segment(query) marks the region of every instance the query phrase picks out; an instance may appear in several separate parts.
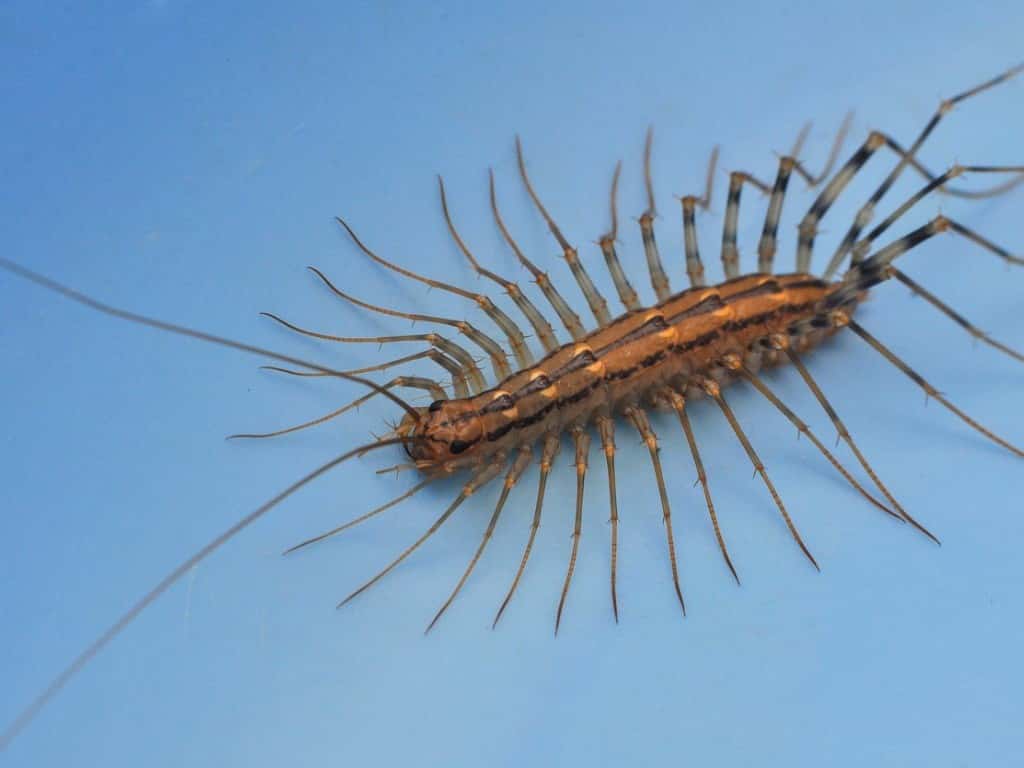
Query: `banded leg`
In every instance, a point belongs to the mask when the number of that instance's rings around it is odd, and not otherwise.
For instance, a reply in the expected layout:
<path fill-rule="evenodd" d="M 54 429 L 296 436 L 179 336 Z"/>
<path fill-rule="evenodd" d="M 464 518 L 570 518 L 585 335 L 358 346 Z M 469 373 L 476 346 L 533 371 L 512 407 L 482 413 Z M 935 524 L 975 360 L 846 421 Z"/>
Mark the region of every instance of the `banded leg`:
<path fill-rule="evenodd" d="M 570 558 L 556 614 L 555 635 L 557 636 L 565 604 L 570 587 L 577 559 L 579 543 L 581 534 L 584 484 L 588 463 L 588 455 L 591 439 L 589 433 L 581 427 L 575 427 L 572 432 L 575 445 L 575 458 L 577 481 L 576 506 Z"/>
<path fill-rule="evenodd" d="M 539 481 L 534 513 L 529 535 L 520 564 L 510 587 L 492 623 L 492 629 L 497 625 L 516 590 L 523 574 L 531 552 L 540 523 L 543 504 L 548 476 L 552 468 L 554 459 L 560 449 L 560 435 L 548 433 L 544 438 L 539 465 Z"/>
<path fill-rule="evenodd" d="M 789 155 L 780 158 L 779 168 L 771 195 L 764 225 L 758 247 L 759 261 L 759 272 L 769 274 L 773 272 L 773 263 L 777 250 L 777 233 L 786 192 L 792 172 L 796 171 L 806 181 L 809 189 L 817 186 L 830 174 L 852 122 L 852 113 L 848 113 L 838 131 L 825 164 L 821 172 L 815 175 L 806 170 L 797 158 L 811 127 L 809 122 L 799 135 Z"/>
<path fill-rule="evenodd" d="M 672 294 L 669 280 L 664 270 L 656 242 L 653 226 L 653 221 L 657 214 L 654 197 L 651 170 L 651 161 L 653 138 L 653 129 L 649 128 L 645 139 L 644 156 L 644 175 L 645 187 L 648 200 L 648 207 L 639 218 L 643 245 L 653 288 L 659 303 L 663 302 Z"/>
<path fill-rule="evenodd" d="M 768 194 L 770 190 L 768 186 L 751 175 L 744 172 L 735 171 L 730 174 L 730 179 L 725 217 L 724 218 L 721 257 L 726 280 L 733 279 L 739 276 L 739 254 L 737 244 L 738 218 L 743 184 L 750 183 L 763 193 Z"/>
<path fill-rule="evenodd" d="M 522 265 L 529 270 L 534 280 L 549 302 L 572 339 L 579 340 L 586 335 L 579 317 L 570 307 L 553 284 L 546 272 L 542 271 L 529 259 L 525 256 L 512 237 L 505 225 L 501 216 L 497 205 L 493 171 L 490 171 L 490 198 L 492 210 L 497 226 Z"/>
<path fill-rule="evenodd" d="M 901 359 L 851 318 L 841 318 L 849 328 L 925 391 L 926 395 L 934 399 L 972 428 L 993 442 L 997 444 L 1019 457 L 1024 458 L 1024 450 L 1000 437 L 983 426 L 953 404 Z"/>
<path fill-rule="evenodd" d="M 297 425 L 266 433 L 242 433 L 230 435 L 227 439 L 259 439 L 275 437 L 295 432 L 328 422 L 367 401 L 380 392 L 373 390 L 342 407 L 317 418 Z M 435 381 L 418 377 L 400 376 L 382 385 L 380 389 L 388 390 L 398 387 L 405 387 L 425 390 L 436 396 L 439 386 Z M 443 399 L 444 391 L 440 390 L 442 397 L 437 399 Z"/>
<path fill-rule="evenodd" d="M 517 283 L 507 279 L 490 270 L 483 268 L 471 252 L 463 244 L 459 237 L 460 248 L 478 275 L 489 279 L 502 287 L 510 298 L 515 303 L 532 327 L 545 352 L 552 352 L 559 346 L 550 323 L 525 294 Z M 447 206 L 442 183 L 441 188 L 442 205 L 447 219 Z M 493 203 L 493 175 L 491 187 Z"/>
<path fill-rule="evenodd" d="M 454 600 L 474 569 L 492 535 L 511 489 L 515 486 L 532 459 L 532 450 L 529 446 L 525 446 L 520 449 L 507 474 L 499 497 L 482 539 L 477 549 L 458 582 L 448 598 L 435 615 L 426 629 L 425 634 L 431 630 Z"/>
<path fill-rule="evenodd" d="M 610 580 L 612 605 L 615 622 L 618 623 L 617 584 L 618 521 L 617 495 L 614 459 L 615 452 L 614 431 L 614 420 L 608 416 L 601 416 L 596 419 L 602 446 L 606 459 L 609 488 L 611 536 L 611 552 L 610 557 L 611 563 Z"/>
<path fill-rule="evenodd" d="M 698 479 L 701 484 L 714 533 L 721 553 L 726 564 L 733 576 L 737 584 L 741 583 L 728 551 L 717 516 L 711 496 L 706 473 L 687 412 L 685 398 L 677 392 L 670 390 L 666 390 L 663 396 L 677 414 L 688 444 L 695 467 Z"/>
<path fill-rule="evenodd" d="M 641 308 L 639 297 L 622 268 L 615 250 L 615 242 L 617 238 L 617 190 L 621 169 L 621 162 L 616 164 L 611 187 L 610 200 L 611 229 L 599 239 L 599 245 L 620 299 L 627 311 L 633 311 Z"/>
<path fill-rule="evenodd" d="M 820 571 L 820 567 L 804 543 L 795 525 L 787 511 L 779 495 L 767 474 L 764 466 L 759 457 L 723 396 L 717 383 L 709 379 L 704 379 L 699 383 L 703 390 L 716 401 L 754 466 L 756 473 L 760 475 L 793 538 L 801 550 L 816 569 Z"/>
<path fill-rule="evenodd" d="M 1021 362 L 1024 362 L 1024 355 L 1008 346 L 994 339 L 969 321 L 911 278 L 890 265 L 887 271 L 889 275 L 905 285 L 914 293 L 920 296 L 954 321 L 975 338 Z"/>
<path fill-rule="evenodd" d="M 497 379 L 502 380 L 511 375 L 511 369 L 503 349 L 490 337 L 482 332 L 467 321 L 415 313 L 408 313 L 375 305 L 355 298 L 337 288 L 325 275 L 315 268 L 309 267 L 334 294 L 359 307 L 381 314 L 416 321 L 440 324 L 456 328 L 486 353 L 490 359 Z"/>
<path fill-rule="evenodd" d="M 631 421 L 638 431 L 648 448 L 654 470 L 660 497 L 667 542 L 670 565 L 675 591 L 684 616 L 686 612 L 685 604 L 680 586 L 670 506 L 659 456 L 659 449 L 657 437 L 653 431 L 646 413 L 638 407 L 629 407 L 623 413 Z"/>
<path fill-rule="evenodd" d="M 607 302 L 597 289 L 579 258 L 577 251 L 567 240 L 536 194 L 529 179 L 526 169 L 521 142 L 517 136 L 516 141 L 517 159 L 521 177 L 528 193 L 550 230 L 562 249 L 564 258 L 579 285 L 599 327 L 607 326 L 612 319 L 607 306 Z"/>
<path fill-rule="evenodd" d="M 474 393 L 478 393 L 486 387 L 482 374 L 473 358 L 466 349 L 436 333 L 416 334 L 376 337 L 345 337 L 321 333 L 305 329 L 286 321 L 274 314 L 262 311 L 260 314 L 300 334 L 323 340 L 341 343 L 376 343 L 380 345 L 387 343 L 414 341 L 426 341 L 440 353 L 432 359 L 452 374 L 453 387 L 458 397 L 468 397 L 468 385 L 472 385 Z"/>
<path fill-rule="evenodd" d="M 771 338 L 772 346 L 785 354 L 820 404 L 837 430 L 839 436 L 850 448 L 854 455 L 873 483 L 893 507 L 904 519 L 937 544 L 939 540 L 904 509 L 887 488 L 859 449 L 842 420 L 800 358 L 788 343 L 788 339 L 782 336 Z"/>
<path fill-rule="evenodd" d="M 826 280 L 830 279 L 858 238 L 860 233 L 873 217 L 875 207 L 894 184 L 909 163 L 907 157 L 915 157 L 921 147 L 945 115 L 961 102 L 990 89 L 1010 79 L 1024 70 L 1024 65 L 1018 65 L 994 78 L 942 101 L 933 115 L 910 147 L 907 153 L 897 164 L 857 213 L 851 226 L 833 255 L 823 276 Z"/>
<path fill-rule="evenodd" d="M 933 192 L 941 189 L 945 182 L 964 174 L 973 172 L 984 173 L 1014 173 L 1020 175 L 1024 174 L 1024 166 L 966 166 L 954 165 L 945 173 L 929 182 L 910 197 L 866 236 L 857 242 L 850 250 L 852 254 L 851 265 L 860 263 L 868 253 L 874 241 L 921 200 Z"/>
<path fill-rule="evenodd" d="M 682 213 L 684 233 L 684 244 L 687 273 L 692 287 L 701 287 L 705 285 L 704 269 L 699 252 L 698 242 L 695 221 L 695 210 L 698 206 L 703 210 L 707 210 L 712 196 L 714 175 L 719 154 L 719 146 L 712 149 L 708 165 L 704 195 L 700 197 L 687 195 L 680 198 Z"/>
<path fill-rule="evenodd" d="M 504 456 L 498 455 L 487 465 L 479 469 L 467 482 L 456 498 L 424 534 L 372 578 L 350 594 L 337 604 L 336 609 L 342 607 L 374 585 L 401 563 L 405 559 L 414 552 L 442 526 L 462 503 L 478 489 L 495 478 L 499 473 L 504 460 Z"/>
<path fill-rule="evenodd" d="M 857 481 L 801 419 L 778 398 L 762 379 L 740 361 L 739 357 L 734 355 L 723 358 L 723 364 L 731 371 L 740 375 L 753 385 L 761 394 L 795 426 L 799 434 L 805 435 L 847 482 L 868 501 L 894 519 L 902 523 L 906 522 L 903 518 L 876 499 Z"/>

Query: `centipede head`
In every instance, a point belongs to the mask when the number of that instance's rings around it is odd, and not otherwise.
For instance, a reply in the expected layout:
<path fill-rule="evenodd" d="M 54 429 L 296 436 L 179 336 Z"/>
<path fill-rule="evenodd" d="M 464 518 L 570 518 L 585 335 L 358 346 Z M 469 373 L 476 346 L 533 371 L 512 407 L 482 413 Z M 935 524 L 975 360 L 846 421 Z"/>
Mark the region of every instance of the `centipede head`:
<path fill-rule="evenodd" d="M 406 452 L 421 470 L 427 471 L 443 466 L 452 467 L 465 463 L 475 452 L 475 448 L 481 444 L 484 432 L 480 417 L 470 404 L 461 400 L 437 400 L 427 408 L 418 409 L 418 419 L 411 414 L 406 414 L 396 431 L 399 436 L 412 439 L 405 443 Z"/>

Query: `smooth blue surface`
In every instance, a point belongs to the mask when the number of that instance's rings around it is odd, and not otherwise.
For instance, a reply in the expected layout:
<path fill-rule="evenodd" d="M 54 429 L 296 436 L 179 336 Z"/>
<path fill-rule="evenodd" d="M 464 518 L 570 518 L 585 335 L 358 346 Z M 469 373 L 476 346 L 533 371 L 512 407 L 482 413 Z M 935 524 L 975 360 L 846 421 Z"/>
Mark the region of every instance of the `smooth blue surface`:
<path fill-rule="evenodd" d="M 719 414 L 702 404 L 692 412 L 721 519 L 744 584 L 738 589 L 720 561 L 678 423 L 659 415 L 689 615 L 682 621 L 670 585 L 652 473 L 638 439 L 621 429 L 621 624 L 611 623 L 605 471 L 594 450 L 579 565 L 558 639 L 551 630 L 568 553 L 575 479 L 566 453 L 559 459 L 537 545 L 519 593 L 496 632 L 488 629 L 526 539 L 537 471 L 518 488 L 482 562 L 443 622 L 425 639 L 421 632 L 475 549 L 496 493 L 482 492 L 414 558 L 340 613 L 332 606 L 419 535 L 455 492 L 450 483 L 302 556 L 280 558 L 282 548 L 382 502 L 413 482 L 372 473 L 401 458 L 397 450 L 348 465 L 291 500 L 177 585 L 56 698 L 0 759 L 7 766 L 688 764 L 693 765 L 1011 765 L 1021 760 L 1021 462 L 965 428 L 849 334 L 814 356 L 810 367 L 895 493 L 945 541 L 940 549 L 867 505 L 748 387 L 728 394 L 824 570 L 818 576 L 801 557 Z M 848 153 L 875 126 L 908 142 L 942 98 L 993 75 L 1022 58 L 1020 3 L 964 4 L 821 3 L 620 5 L 517 3 L 504 10 L 419 4 L 323 3 L 298 8 L 168 1 L 95 7 L 9 2 L 0 11 L 0 197 L 3 254 L 113 303 L 337 365 L 363 365 L 411 350 L 327 346 L 292 337 L 256 315 L 266 309 L 324 331 L 357 335 L 407 332 L 408 325 L 340 305 L 303 268 L 315 263 L 360 297 L 403 308 L 483 318 L 462 300 L 424 289 L 370 265 L 331 222 L 342 213 L 382 255 L 465 286 L 480 286 L 446 236 L 433 175 L 444 172 L 458 226 L 483 262 L 526 283 L 494 228 L 486 202 L 486 167 L 494 166 L 507 219 L 527 251 L 544 264 L 583 314 L 584 304 L 514 175 L 513 134 L 522 135 L 537 186 L 610 299 L 612 291 L 593 240 L 607 228 L 606 191 L 614 161 L 623 158 L 621 255 L 644 299 L 651 299 L 633 217 L 644 208 L 639 169 L 644 130 L 654 123 L 659 242 L 677 287 L 684 286 L 678 208 L 670 195 L 698 190 L 710 147 L 721 142 L 723 166 L 768 176 L 806 118 L 816 120 L 805 154 L 817 166 L 847 108 L 858 109 Z M 353 385 L 286 379 L 256 370 L 257 360 L 114 322 L 0 274 L 3 516 L 0 525 L 0 718 L 4 723 L 132 601 L 190 552 L 309 469 L 379 430 L 396 409 L 378 401 L 326 428 L 261 443 L 225 443 L 224 434 L 281 427 L 328 411 L 358 391 Z M 969 412 L 1024 442 L 1021 365 L 979 344 L 895 283 L 875 291 L 862 320 Z M 905 269 L 1002 341 L 1024 348 L 1020 318 L 1024 273 L 953 237 L 938 239 L 904 260 Z M 1023 162 L 1022 84 L 1013 83 L 967 104 L 944 121 L 922 156 L 929 165 Z M 930 198 L 896 231 L 907 231 L 940 209 L 1019 253 L 1023 193 L 977 203 Z M 818 267 L 891 160 L 879 160 L 824 223 Z M 834 432 L 791 370 L 769 380 L 830 443 Z M 764 203 L 748 189 L 742 214 L 743 265 L 751 269 Z M 723 184 L 701 223 L 702 253 L 716 276 Z M 791 267 L 795 222 L 812 198 L 794 181 L 778 263 Z M 918 186 L 906 178 L 884 210 Z"/>

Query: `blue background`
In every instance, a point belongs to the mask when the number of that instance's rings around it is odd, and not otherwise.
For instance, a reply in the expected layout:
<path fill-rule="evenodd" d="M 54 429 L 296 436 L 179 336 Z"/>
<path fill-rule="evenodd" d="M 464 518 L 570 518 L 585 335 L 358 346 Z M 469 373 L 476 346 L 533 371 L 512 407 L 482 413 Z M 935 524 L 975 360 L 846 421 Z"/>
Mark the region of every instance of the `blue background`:
<path fill-rule="evenodd" d="M 595 449 L 578 570 L 558 639 L 551 631 L 570 541 L 574 478 L 567 452 L 559 459 L 532 564 L 498 631 L 488 629 L 526 539 L 537 470 L 516 491 L 488 551 L 459 599 L 430 636 L 421 633 L 477 545 L 496 492 L 481 492 L 415 558 L 340 613 L 332 605 L 414 539 L 455 493 L 454 483 L 428 491 L 370 524 L 297 557 L 280 558 L 281 548 L 385 501 L 413 481 L 373 474 L 399 451 L 349 464 L 296 496 L 169 592 L 62 693 L 0 759 L 11 765 L 631 764 L 956 766 L 1021 761 L 1021 463 L 959 424 L 851 334 L 812 357 L 811 368 L 897 496 L 944 539 L 940 549 L 866 505 L 749 387 L 728 394 L 824 570 L 819 576 L 800 556 L 720 415 L 704 404 L 692 409 L 719 512 L 744 585 L 737 589 L 720 560 L 678 423 L 659 415 L 689 615 L 682 621 L 671 590 L 652 472 L 638 439 L 621 429 L 621 624 L 610 618 L 605 470 Z M 846 109 L 858 109 L 848 153 L 875 126 L 908 142 L 942 98 L 993 75 L 1022 58 L 1020 3 L 899 3 L 646 4 L 517 2 L 507 8 L 403 3 L 220 4 L 158 0 L 129 4 L 5 4 L 0 11 L 0 160 L 3 254 L 123 306 L 347 367 L 413 351 L 323 345 L 295 338 L 256 315 L 266 309 L 330 333 L 404 333 L 409 325 L 341 306 L 303 268 L 316 263 L 356 295 L 395 306 L 485 319 L 464 302 L 375 269 L 338 232 L 330 217 L 343 213 L 382 255 L 471 288 L 478 284 L 443 230 L 433 174 L 444 172 L 458 226 L 483 262 L 525 282 L 487 212 L 486 168 L 494 166 L 508 223 L 581 311 L 586 308 L 514 175 L 513 135 L 522 134 L 537 186 L 603 289 L 613 295 L 593 240 L 607 228 L 606 196 L 612 165 L 623 158 L 621 254 L 644 299 L 651 300 L 633 217 L 644 208 L 639 169 L 644 130 L 654 123 L 659 242 L 677 287 L 684 285 L 676 195 L 699 189 L 709 148 L 721 142 L 723 170 L 743 168 L 767 177 L 805 119 L 816 120 L 804 156 L 817 165 Z M 135 598 L 188 553 L 307 470 L 378 430 L 395 409 L 380 401 L 327 427 L 267 442 L 226 443 L 224 434 L 284 426 L 331 409 L 357 391 L 353 385 L 285 379 L 256 370 L 258 360 L 115 322 L 0 275 L 3 505 L 0 570 L 0 720 L 5 722 Z M 895 283 L 875 291 L 862 321 L 972 414 L 1024 442 L 1021 365 L 979 344 Z M 1024 273 L 953 237 L 937 239 L 903 261 L 907 271 L 1005 342 L 1024 348 L 1020 314 Z M 1024 161 L 1024 103 L 1018 81 L 953 112 L 922 155 L 930 166 Z M 929 199 L 897 232 L 942 210 L 1019 252 L 1022 192 L 982 203 Z M 890 159 L 876 161 L 824 224 L 818 267 Z M 829 443 L 834 433 L 792 370 L 769 380 Z M 764 203 L 748 190 L 741 217 L 744 266 L 751 269 Z M 724 171 L 711 213 L 701 218 L 702 251 L 716 276 Z M 792 265 L 794 223 L 812 197 L 794 181 L 778 264 Z M 889 201 L 916 188 L 908 178 Z"/>

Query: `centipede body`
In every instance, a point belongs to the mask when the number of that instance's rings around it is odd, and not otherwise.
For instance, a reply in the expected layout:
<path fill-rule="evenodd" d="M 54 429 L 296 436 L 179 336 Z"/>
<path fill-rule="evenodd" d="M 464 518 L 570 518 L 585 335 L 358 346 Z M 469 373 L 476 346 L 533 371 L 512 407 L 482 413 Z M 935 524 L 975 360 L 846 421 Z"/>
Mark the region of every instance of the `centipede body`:
<path fill-rule="evenodd" d="M 614 483 L 615 430 L 633 428 L 649 451 L 655 480 L 660 491 L 671 579 L 682 609 L 685 605 L 674 545 L 671 509 L 648 411 L 657 407 L 677 414 L 705 494 L 709 517 L 727 569 L 739 580 L 716 514 L 687 409 L 689 401 L 704 397 L 720 410 L 754 466 L 799 549 L 817 566 L 758 454 L 723 395 L 722 384 L 744 380 L 805 435 L 850 485 L 873 505 L 935 537 L 900 505 L 857 447 L 848 429 L 799 358 L 835 331 L 852 332 L 969 426 L 1020 457 L 1020 449 L 961 411 L 852 317 L 864 294 L 892 277 L 912 288 L 977 337 L 1016 357 L 1019 353 L 986 336 L 892 265 L 894 260 L 937 235 L 951 233 L 1012 264 L 1022 263 L 1011 251 L 944 214 L 908 233 L 873 243 L 899 222 L 900 210 L 870 230 L 868 210 L 849 230 L 827 265 L 825 280 L 809 271 L 819 223 L 847 181 L 880 149 L 893 149 L 897 172 L 921 172 L 921 191 L 906 203 L 913 206 L 965 173 L 1009 175 L 1012 179 L 995 190 L 1008 190 L 1024 171 L 1021 166 L 954 166 L 944 174 L 928 174 L 914 155 L 952 103 L 945 102 L 908 151 L 881 133 L 871 133 L 835 175 L 809 173 L 799 159 L 797 149 L 781 158 L 774 185 L 739 170 L 730 176 L 721 257 L 727 281 L 707 286 L 693 226 L 695 209 L 707 204 L 711 194 L 683 196 L 679 206 L 686 237 L 685 266 L 692 288 L 673 291 L 656 242 L 654 199 L 639 220 L 641 240 L 657 305 L 643 308 L 616 255 L 617 229 L 613 204 L 611 235 L 600 238 L 600 249 L 627 313 L 615 318 L 587 272 L 591 268 L 563 235 L 529 183 L 521 151 L 520 165 L 528 191 L 550 228 L 598 326 L 589 331 L 547 275 L 509 243 L 532 274 L 569 340 L 556 347 L 554 323 L 521 294 L 517 284 L 490 272 L 452 231 L 476 271 L 496 281 L 510 296 L 548 353 L 534 363 L 520 326 L 483 292 L 465 292 L 504 332 L 518 371 L 499 342 L 467 321 L 392 310 L 348 295 L 324 272 L 314 271 L 331 291 L 366 308 L 451 326 L 479 348 L 480 356 L 467 352 L 463 342 L 428 334 L 419 339 L 433 347 L 430 357 L 449 373 L 455 397 L 447 398 L 440 381 L 402 375 L 370 390 L 399 402 L 391 388 L 408 386 L 438 395 L 430 408 L 406 407 L 406 417 L 389 436 L 333 460 L 315 475 L 365 450 L 403 445 L 418 468 L 430 476 L 472 471 L 470 482 L 430 528 L 378 574 L 342 601 L 340 606 L 369 588 L 420 547 L 482 484 L 504 478 L 503 490 L 476 556 L 429 626 L 439 619 L 469 575 L 528 463 L 539 455 L 542 485 L 558 449 L 557 438 L 566 432 L 574 440 L 578 488 L 569 564 L 557 607 L 556 631 L 566 605 L 579 545 L 582 495 L 594 435 L 607 459 L 612 527 L 611 602 L 617 619 L 619 608 L 614 575 L 618 499 Z M 776 398 L 757 373 L 766 364 L 793 364 L 850 448 L 867 479 L 856 479 L 794 412 Z M 800 224 L 795 272 L 775 276 L 776 236 L 789 178 L 796 173 L 824 188 Z M 758 187 L 770 198 L 758 249 L 758 273 L 741 275 L 735 225 L 744 185 Z M 290 373 L 363 381 L 360 374 L 278 355 L 299 369 Z M 956 98 L 967 99 L 1018 73 L 1019 67 Z M 276 503 L 276 499 L 224 535 L 224 541 Z M 527 554 L 494 623 L 509 601 L 527 561 Z M 182 574 L 207 554 L 206 550 L 175 573 Z M 535 502 L 535 521 L 542 510 L 543 489 Z M 483 372 L 478 356 L 490 363 L 491 377 Z M 358 239 L 357 246 L 373 258 L 379 258 Z"/>

